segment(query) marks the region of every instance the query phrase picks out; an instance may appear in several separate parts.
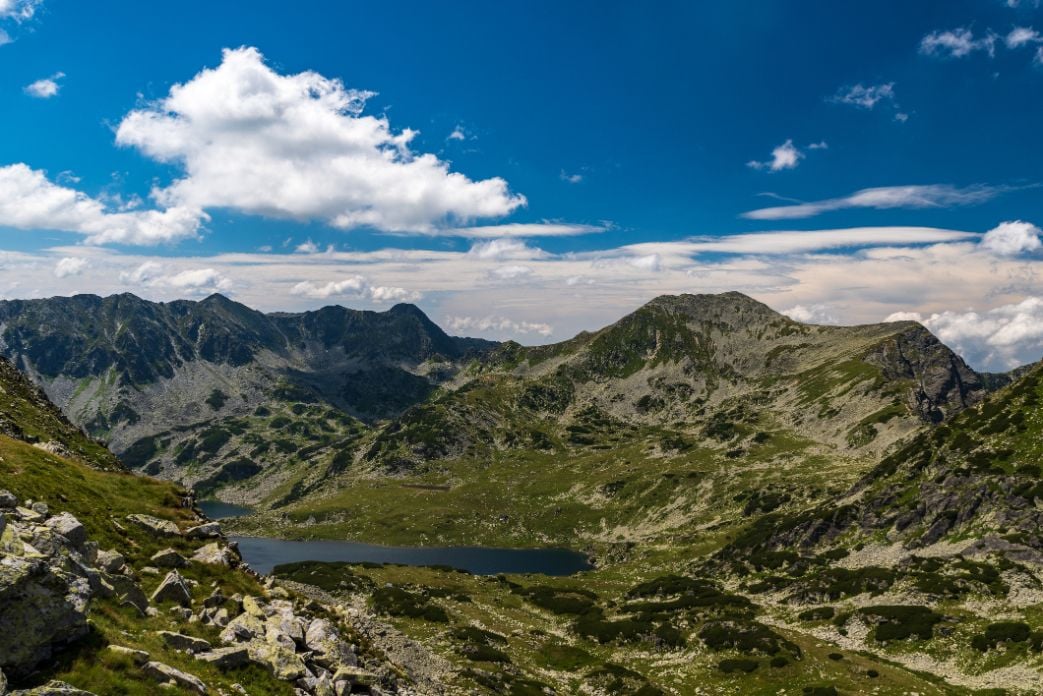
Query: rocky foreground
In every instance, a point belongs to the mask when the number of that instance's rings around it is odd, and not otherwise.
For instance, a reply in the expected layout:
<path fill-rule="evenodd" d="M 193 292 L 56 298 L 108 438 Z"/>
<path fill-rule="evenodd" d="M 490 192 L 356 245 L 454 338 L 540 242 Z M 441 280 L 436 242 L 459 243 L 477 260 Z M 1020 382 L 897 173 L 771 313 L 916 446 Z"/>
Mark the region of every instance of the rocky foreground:
<path fill-rule="evenodd" d="M 265 582 L 263 595 L 225 594 L 217 588 L 205 594 L 182 571 L 194 564 L 232 568 L 242 565 L 239 553 L 223 536 L 217 523 L 206 521 L 182 530 L 174 522 L 136 513 L 115 524 L 133 526 L 161 539 L 193 539 L 203 543 L 189 557 L 169 547 L 152 554 L 147 565 L 133 567 L 119 549 L 102 549 L 88 537 L 87 528 L 69 512 L 53 513 L 45 502 L 21 501 L 5 490 L 0 493 L 0 694 L 43 696 L 92 693 L 55 680 L 33 688 L 8 691 L 8 678 L 14 683 L 32 682 L 35 673 L 91 635 L 91 602 L 106 598 L 144 618 L 173 617 L 180 629 L 151 631 L 166 647 L 225 672 L 258 664 L 298 695 L 335 696 L 351 693 L 420 693 L 392 665 L 376 656 L 373 645 L 361 650 L 352 617 L 358 610 L 324 605 Z M 126 645 L 110 643 L 104 649 L 124 659 L 125 663 L 160 686 L 195 694 L 228 693 L 222 689 L 211 689 L 204 680 L 187 670 L 156 660 L 130 640 Z M 203 627 L 219 632 L 217 641 L 201 637 Z M 233 693 L 250 693 L 240 684 L 231 685 Z"/>

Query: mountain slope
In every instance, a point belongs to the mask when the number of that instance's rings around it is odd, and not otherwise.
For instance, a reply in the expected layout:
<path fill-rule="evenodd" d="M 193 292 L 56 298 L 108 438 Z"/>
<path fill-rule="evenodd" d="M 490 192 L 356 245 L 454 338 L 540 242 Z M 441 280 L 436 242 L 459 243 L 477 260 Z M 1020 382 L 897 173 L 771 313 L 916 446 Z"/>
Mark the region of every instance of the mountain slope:
<path fill-rule="evenodd" d="M 921 433 L 866 473 L 850 491 L 797 519 L 780 518 L 772 534 L 763 536 L 766 549 L 796 548 L 812 550 L 840 543 L 849 546 L 861 540 L 883 539 L 907 549 L 919 549 L 947 540 L 978 553 L 1000 552 L 1011 557 L 1043 562 L 1043 512 L 1037 504 L 1043 501 L 1043 411 L 1043 365 L 1037 365 L 983 403 L 965 411 L 938 429 Z M 772 528 L 765 521 L 761 535 Z M 975 540 L 969 547 L 964 540 Z"/>
<path fill-rule="evenodd" d="M 424 399 L 474 355 L 490 349 L 487 341 L 449 337 L 415 308 L 402 304 L 382 313 L 356 311 L 334 306 L 299 314 L 262 314 L 217 294 L 199 302 L 152 303 L 126 294 L 103 298 L 87 295 L 0 303 L 0 351 L 31 376 L 73 421 L 104 440 L 132 466 L 191 484 L 215 485 L 242 480 L 267 468 L 284 470 L 272 476 L 271 486 L 294 475 L 286 470 L 332 443 L 352 438 L 367 421 L 392 415 Z M 276 448 L 260 449 L 275 441 Z"/>
<path fill-rule="evenodd" d="M 527 348 L 509 343 L 484 357 L 479 367 L 458 378 L 459 390 L 413 407 L 382 430 L 365 457 L 396 470 L 436 459 L 488 454 L 491 449 L 589 441 L 590 430 L 618 430 L 620 423 L 676 428 L 684 434 L 735 448 L 742 445 L 738 424 L 785 428 L 830 446 L 879 452 L 927 422 L 936 423 L 980 400 L 986 392 L 984 380 L 919 324 L 910 322 L 849 327 L 802 325 L 737 292 L 719 295 L 660 297 L 601 331 L 555 345 Z"/>
<path fill-rule="evenodd" d="M 711 558 L 694 564 L 698 572 L 731 579 L 743 592 L 763 605 L 772 606 L 780 624 L 900 664 L 938 674 L 954 685 L 998 688 L 1014 693 L 1038 693 L 1043 627 L 1038 611 L 1043 590 L 1043 469 L 1039 466 L 1043 452 L 1043 365 L 1035 365 L 978 406 L 967 409 L 937 429 L 923 431 L 864 473 L 852 486 L 803 506 L 771 512 L 746 524 Z"/>

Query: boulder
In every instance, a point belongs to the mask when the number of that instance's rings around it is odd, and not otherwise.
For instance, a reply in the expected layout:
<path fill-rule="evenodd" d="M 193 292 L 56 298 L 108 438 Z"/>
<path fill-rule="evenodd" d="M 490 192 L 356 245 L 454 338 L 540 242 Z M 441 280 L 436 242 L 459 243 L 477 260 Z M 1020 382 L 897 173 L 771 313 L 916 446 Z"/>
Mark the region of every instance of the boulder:
<path fill-rule="evenodd" d="M 136 665 L 141 666 L 150 660 L 150 654 L 144 651 L 118 645 L 111 644 L 106 647 L 111 652 L 129 657 Z"/>
<path fill-rule="evenodd" d="M 159 602 L 172 601 L 182 606 L 187 606 L 191 604 L 191 590 L 186 581 L 176 570 L 171 570 L 153 593 L 151 597 L 153 602 Z"/>
<path fill-rule="evenodd" d="M 245 613 L 263 619 L 273 612 L 266 606 L 262 605 L 261 600 L 253 596 L 247 596 L 242 599 L 242 608 Z"/>
<path fill-rule="evenodd" d="M 24 522 L 32 524 L 42 523 L 46 516 L 26 507 L 16 507 L 14 513 L 16 518 Z"/>
<path fill-rule="evenodd" d="M 160 662 L 150 661 L 142 669 L 143 673 L 161 683 L 172 682 L 186 690 L 201 694 L 207 694 L 207 686 L 197 677 Z"/>
<path fill-rule="evenodd" d="M 16 496 L 6 489 L 0 490 L 0 508 L 7 509 L 14 509 L 18 504 L 18 500 Z"/>
<path fill-rule="evenodd" d="M 268 666 L 274 676 L 280 680 L 293 681 L 309 674 L 303 658 L 292 650 L 277 644 L 261 641 L 252 641 L 245 646 L 249 653 L 251 660 Z"/>
<path fill-rule="evenodd" d="M 173 649 L 193 653 L 198 653 L 209 652 L 212 648 L 211 644 L 207 641 L 196 637 L 169 631 L 158 631 L 157 633 L 161 638 L 165 644 Z"/>
<path fill-rule="evenodd" d="M 122 572 L 126 565 L 125 557 L 120 553 L 114 550 L 98 551 L 95 564 L 101 570 L 107 573 L 113 574 Z"/>
<path fill-rule="evenodd" d="M 176 568 L 184 567 L 188 561 L 179 553 L 170 547 L 154 553 L 150 558 L 150 562 L 159 567 Z"/>
<path fill-rule="evenodd" d="M 221 640 L 226 643 L 239 643 L 248 641 L 265 636 L 265 626 L 262 619 L 247 613 L 243 613 L 230 621 L 220 635 Z"/>
<path fill-rule="evenodd" d="M 174 522 L 157 518 L 152 516 L 141 514 L 131 514 L 126 517 L 127 520 L 137 526 L 151 533 L 161 536 L 179 536 L 180 532 L 177 526 Z"/>
<path fill-rule="evenodd" d="M 292 602 L 284 600 L 273 600 L 269 606 L 274 611 L 267 619 L 267 631 L 269 635 L 274 635 L 285 638 L 290 646 L 304 644 L 307 622 L 294 614 Z"/>
<path fill-rule="evenodd" d="M 349 645 L 342 640 L 336 628 L 326 619 L 319 618 L 311 621 L 308 625 L 304 642 L 307 648 L 314 653 L 312 658 L 315 663 L 326 668 L 335 669 L 342 666 L 357 666 L 357 657 Z"/>
<path fill-rule="evenodd" d="M 84 578 L 76 577 L 48 564 L 45 560 L 3 556 L 0 560 L 0 667 L 10 675 L 17 677 L 28 673 L 39 663 L 50 659 L 54 650 L 85 636 L 88 632 L 87 610 L 91 594 L 89 582 Z"/>
<path fill-rule="evenodd" d="M 242 646 L 232 646 L 230 647 L 220 648 L 207 652 L 199 653 L 195 655 L 196 659 L 206 662 L 222 670 L 234 669 L 245 665 L 250 662 L 250 657 L 248 649 Z"/>
<path fill-rule="evenodd" d="M 314 684 L 311 685 L 311 693 L 315 696 L 335 696 L 335 690 L 331 679 L 328 674 L 324 674 L 314 680 Z"/>
<path fill-rule="evenodd" d="M 237 559 L 234 553 L 228 548 L 222 545 L 218 542 L 213 542 L 198 549 L 191 559 L 194 562 L 205 564 L 227 566 L 232 566 Z"/>
<path fill-rule="evenodd" d="M 45 518 L 49 515 L 49 507 L 45 502 L 41 501 L 35 501 L 31 506 L 32 511 Z"/>
<path fill-rule="evenodd" d="M 346 681 L 352 685 L 362 685 L 366 686 L 373 685 L 377 682 L 380 677 L 359 667 L 342 667 L 337 669 L 333 676 L 333 681 L 335 684 L 339 682 Z"/>
<path fill-rule="evenodd" d="M 74 547 L 81 547 L 87 540 L 87 533 L 86 529 L 80 521 L 74 516 L 67 512 L 63 512 L 48 519 L 45 524 L 56 533 L 68 540 Z"/>
<path fill-rule="evenodd" d="M 211 521 L 206 523 L 189 528 L 185 533 L 188 538 L 195 539 L 216 538 L 221 536 L 221 527 L 219 523 Z"/>
<path fill-rule="evenodd" d="M 222 607 L 215 610 L 211 618 L 211 623 L 216 626 L 223 628 L 229 624 L 230 618 L 228 610 Z"/>
<path fill-rule="evenodd" d="M 122 604 L 126 604 L 134 607 L 144 615 L 149 607 L 149 601 L 141 587 L 131 578 L 125 575 L 101 573 L 101 593 L 105 596 L 116 596 Z"/>

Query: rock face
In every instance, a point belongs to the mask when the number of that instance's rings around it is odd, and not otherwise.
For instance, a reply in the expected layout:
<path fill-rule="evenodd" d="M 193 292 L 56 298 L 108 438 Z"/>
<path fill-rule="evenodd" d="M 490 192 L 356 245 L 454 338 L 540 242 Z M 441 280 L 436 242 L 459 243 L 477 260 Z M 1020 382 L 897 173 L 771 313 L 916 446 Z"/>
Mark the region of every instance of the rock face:
<path fill-rule="evenodd" d="M 15 677 L 28 673 L 40 663 L 51 658 L 55 651 L 87 634 L 87 611 L 92 594 L 90 573 L 81 549 L 86 537 L 77 533 L 83 526 L 71 515 L 61 515 L 56 525 L 36 524 L 39 516 L 34 514 L 32 521 L 27 520 L 17 511 L 5 513 L 7 522 L 0 545 L 0 669 Z M 77 545 L 58 533 L 54 529 L 63 529 L 79 540 Z"/>
<path fill-rule="evenodd" d="M 391 416 L 424 399 L 450 378 L 472 357 L 496 346 L 483 340 L 450 337 L 414 306 L 398 305 L 385 312 L 358 311 L 335 306 L 298 314 L 263 314 L 216 294 L 201 301 L 154 303 L 126 294 L 103 298 L 90 295 L 25 301 L 0 301 L 0 353 L 35 378 L 53 400 L 82 427 L 105 438 L 132 467 L 154 464 L 167 475 L 176 478 L 188 460 L 178 462 L 172 448 L 166 453 L 153 451 L 150 438 L 165 432 L 180 444 L 194 441 L 173 431 L 181 425 L 245 416 L 262 403 L 315 402 L 367 420 Z M 263 468 L 252 461 L 234 471 L 215 466 L 200 477 L 223 483 L 222 477 L 249 476 Z M 247 458 L 253 444 L 230 442 L 229 461 Z"/>
<path fill-rule="evenodd" d="M 910 404 L 925 422 L 937 423 L 981 401 L 987 393 L 985 380 L 927 330 L 921 326 L 916 325 L 886 341 L 882 342 L 866 355 L 866 362 L 880 367 L 885 378 L 892 380 L 915 380 L 916 386 L 909 395 Z"/>

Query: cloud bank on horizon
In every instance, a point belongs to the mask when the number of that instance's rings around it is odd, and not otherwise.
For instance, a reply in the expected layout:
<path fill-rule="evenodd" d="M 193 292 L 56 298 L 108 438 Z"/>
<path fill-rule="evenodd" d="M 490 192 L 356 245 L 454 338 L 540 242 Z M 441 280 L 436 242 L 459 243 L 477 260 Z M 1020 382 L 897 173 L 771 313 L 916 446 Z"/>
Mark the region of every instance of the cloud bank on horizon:
<path fill-rule="evenodd" d="M 1037 280 L 1043 242 L 1023 203 L 1040 184 L 1015 175 L 990 181 L 964 175 L 944 181 L 913 183 L 900 166 L 889 170 L 893 183 L 857 182 L 857 172 L 842 162 L 859 143 L 859 133 L 829 125 L 859 118 L 898 141 L 930 112 L 912 87 L 893 79 L 835 79 L 806 106 L 828 115 L 811 130 L 782 124 L 756 136 L 755 159 L 734 158 L 731 174 L 754 194 L 774 197 L 780 204 L 758 208 L 722 202 L 724 226 L 643 229 L 601 213 L 622 193 L 603 194 L 578 217 L 570 198 L 584 197 L 621 167 L 560 161 L 536 184 L 514 157 L 499 161 L 483 153 L 488 133 L 456 114 L 434 141 L 372 106 L 378 94 L 316 70 L 285 70 L 252 45 L 224 49 L 218 63 L 169 82 L 112 121 L 108 144 L 115 158 L 139 158 L 150 175 L 121 190 L 122 173 L 100 186 L 72 172 L 80 165 L 48 151 L 40 159 L 0 160 L 0 241 L 0 297 L 33 297 L 53 294 L 135 292 L 152 299 L 197 298 L 219 291 L 263 310 L 304 309 L 332 302 L 377 307 L 416 301 L 450 331 L 533 342 L 565 339 L 581 329 L 598 328 L 660 293 L 743 291 L 803 322 L 848 323 L 909 319 L 921 321 L 980 368 L 1003 370 L 1043 356 L 1043 281 Z M 1043 79 L 1043 37 L 1027 22 L 1004 33 L 961 27 L 928 29 L 907 47 L 908 60 L 963 71 L 974 61 L 1022 67 L 1026 80 Z M 56 68 L 20 85 L 26 109 L 59 108 L 82 78 Z M 0 45 L 11 42 L 10 29 L 33 27 L 32 39 L 46 33 L 39 0 L 0 0 Z M 258 241 L 242 230 L 277 229 Z M 758 192 L 766 180 L 788 194 Z M 966 225 L 956 214 L 973 215 L 976 222 Z"/>

